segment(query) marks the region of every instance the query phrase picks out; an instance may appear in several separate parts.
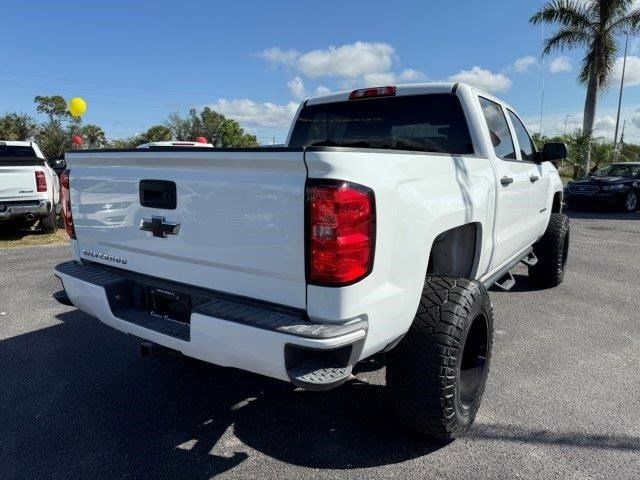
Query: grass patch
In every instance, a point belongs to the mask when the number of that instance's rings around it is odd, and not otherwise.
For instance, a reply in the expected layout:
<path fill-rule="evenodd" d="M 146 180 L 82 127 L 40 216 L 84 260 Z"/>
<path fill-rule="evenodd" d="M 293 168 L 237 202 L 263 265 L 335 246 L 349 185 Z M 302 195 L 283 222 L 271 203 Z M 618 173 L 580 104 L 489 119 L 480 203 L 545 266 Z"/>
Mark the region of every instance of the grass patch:
<path fill-rule="evenodd" d="M 0 248 L 9 248 L 35 246 L 44 245 L 64 243 L 68 242 L 69 238 L 64 229 L 58 229 L 56 233 L 46 234 L 35 228 L 20 228 L 16 226 L 6 225 L 0 225 Z"/>

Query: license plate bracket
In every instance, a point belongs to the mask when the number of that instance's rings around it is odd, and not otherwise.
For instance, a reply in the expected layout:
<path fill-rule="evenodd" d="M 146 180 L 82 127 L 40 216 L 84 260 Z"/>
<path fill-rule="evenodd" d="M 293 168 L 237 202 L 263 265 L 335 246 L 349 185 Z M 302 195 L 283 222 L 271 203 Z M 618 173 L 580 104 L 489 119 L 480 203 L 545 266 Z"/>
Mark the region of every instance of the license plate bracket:
<path fill-rule="evenodd" d="M 190 296 L 182 293 L 160 288 L 151 287 L 147 289 L 147 306 L 149 313 L 153 316 L 183 323 L 189 324 L 191 312 L 191 300 Z"/>

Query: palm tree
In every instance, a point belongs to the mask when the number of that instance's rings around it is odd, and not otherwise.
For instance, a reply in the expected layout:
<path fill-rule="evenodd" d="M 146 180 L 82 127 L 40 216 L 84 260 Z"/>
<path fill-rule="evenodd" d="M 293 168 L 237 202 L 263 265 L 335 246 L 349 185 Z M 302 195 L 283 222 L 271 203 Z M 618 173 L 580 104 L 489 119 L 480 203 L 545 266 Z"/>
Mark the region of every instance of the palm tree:
<path fill-rule="evenodd" d="M 598 94 L 608 88 L 611 83 L 618 51 L 617 37 L 626 31 L 633 35 L 638 32 L 640 25 L 640 8 L 633 9 L 636 0 L 550 0 L 536 13 L 529 19 L 535 26 L 542 23 L 555 24 L 558 28 L 555 34 L 545 40 L 543 55 L 547 55 L 556 50 L 583 48 L 585 52 L 578 78 L 579 82 L 587 87 L 583 118 L 583 134 L 588 137 L 592 135 L 594 124 Z M 588 148 L 583 157 L 583 175 L 589 170 L 590 156 Z"/>
<path fill-rule="evenodd" d="M 81 137 L 85 140 L 89 148 L 99 148 L 103 146 L 106 142 L 105 134 L 101 127 L 92 124 L 88 124 L 79 129 L 79 133 Z"/>

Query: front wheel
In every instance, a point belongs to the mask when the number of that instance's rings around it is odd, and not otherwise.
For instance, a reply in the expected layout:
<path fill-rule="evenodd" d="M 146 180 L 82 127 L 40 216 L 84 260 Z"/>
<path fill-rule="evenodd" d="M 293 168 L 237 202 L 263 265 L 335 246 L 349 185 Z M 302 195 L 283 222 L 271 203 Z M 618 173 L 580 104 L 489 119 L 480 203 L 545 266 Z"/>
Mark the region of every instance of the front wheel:
<path fill-rule="evenodd" d="M 625 197 L 623 207 L 624 211 L 628 213 L 632 213 L 638 210 L 638 198 L 636 192 L 630 190 Z"/>
<path fill-rule="evenodd" d="M 493 334 L 493 310 L 488 294 L 484 286 L 478 282 L 459 278 L 429 275 L 426 279 L 417 312 L 409 331 L 396 348 L 387 353 L 386 379 L 394 407 L 399 416 L 411 427 L 430 436 L 451 441 L 467 431 L 475 419 L 485 387 L 489 366 Z"/>
<path fill-rule="evenodd" d="M 570 222 L 566 215 L 559 213 L 552 213 L 546 230 L 543 236 L 533 247 L 533 251 L 538 259 L 537 263 L 529 267 L 529 276 L 531 281 L 541 287 L 548 288 L 557 286 L 563 281 L 568 254 L 570 234 Z"/>

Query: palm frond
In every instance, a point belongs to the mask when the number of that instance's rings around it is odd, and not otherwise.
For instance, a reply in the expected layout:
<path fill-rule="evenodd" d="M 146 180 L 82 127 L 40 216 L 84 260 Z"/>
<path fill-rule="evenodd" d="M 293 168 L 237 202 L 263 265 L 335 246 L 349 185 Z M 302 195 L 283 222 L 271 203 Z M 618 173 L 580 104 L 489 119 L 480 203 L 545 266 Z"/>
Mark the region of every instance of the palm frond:
<path fill-rule="evenodd" d="M 610 24 L 606 30 L 607 32 L 611 32 L 616 35 L 621 33 L 627 30 L 632 36 L 640 32 L 640 8 L 639 8 L 632 11 L 625 15 L 621 16 L 617 18 Z"/>
<path fill-rule="evenodd" d="M 600 86 L 603 92 L 608 89 L 613 79 L 613 73 L 615 68 L 618 51 L 618 47 L 615 38 L 612 34 L 605 35 L 601 42 L 600 53 L 597 71 Z"/>
<path fill-rule="evenodd" d="M 580 46 L 588 46 L 591 36 L 586 32 L 578 28 L 566 27 L 562 27 L 552 36 L 545 40 L 544 44 L 543 55 L 546 55 L 554 51 L 559 50 L 561 51 L 567 48 L 572 48 Z"/>
<path fill-rule="evenodd" d="M 589 5 L 575 0 L 551 0 L 543 5 L 541 9 L 532 16 L 529 21 L 535 25 L 543 23 L 553 23 L 565 26 L 578 28 L 589 31 L 594 31 L 595 24 L 589 10 Z"/>

